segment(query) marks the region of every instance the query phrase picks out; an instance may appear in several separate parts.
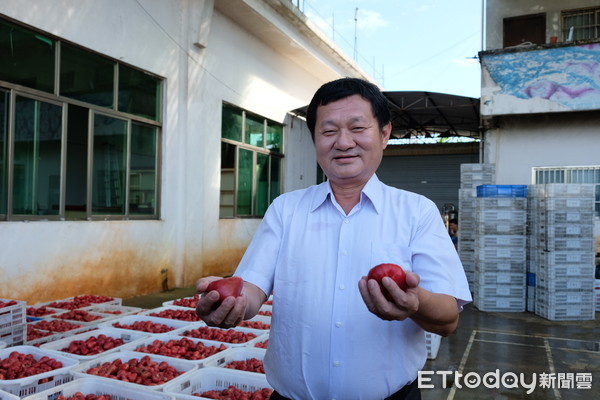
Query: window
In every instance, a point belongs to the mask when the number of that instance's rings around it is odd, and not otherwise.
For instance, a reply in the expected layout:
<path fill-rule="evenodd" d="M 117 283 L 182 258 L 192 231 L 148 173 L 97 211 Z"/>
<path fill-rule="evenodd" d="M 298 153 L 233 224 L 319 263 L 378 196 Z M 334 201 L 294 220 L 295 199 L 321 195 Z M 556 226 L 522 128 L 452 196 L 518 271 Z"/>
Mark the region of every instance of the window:
<path fill-rule="evenodd" d="M 282 165 L 283 131 L 283 125 L 273 122 L 229 104 L 224 104 L 222 111 L 221 175 L 220 204 L 220 218 L 247 217 L 262 217 L 265 213 L 268 206 L 280 193 Z"/>
<path fill-rule="evenodd" d="M 582 40 L 600 38 L 600 7 L 596 7 L 592 8 L 589 8 L 573 10 L 566 10 L 561 13 L 562 25 L 562 37 L 563 41 L 572 40 Z"/>
<path fill-rule="evenodd" d="M 0 19 L 0 49 L 6 56 L 0 57 L 0 220 L 47 219 L 51 220 L 157 218 L 161 98 L 162 81 L 158 77 L 50 36 Z"/>
<path fill-rule="evenodd" d="M 534 183 L 538 184 L 555 183 L 591 184 L 595 184 L 595 213 L 596 217 L 600 217 L 600 166 L 584 166 L 582 167 L 538 167 L 533 169 L 534 175 Z"/>

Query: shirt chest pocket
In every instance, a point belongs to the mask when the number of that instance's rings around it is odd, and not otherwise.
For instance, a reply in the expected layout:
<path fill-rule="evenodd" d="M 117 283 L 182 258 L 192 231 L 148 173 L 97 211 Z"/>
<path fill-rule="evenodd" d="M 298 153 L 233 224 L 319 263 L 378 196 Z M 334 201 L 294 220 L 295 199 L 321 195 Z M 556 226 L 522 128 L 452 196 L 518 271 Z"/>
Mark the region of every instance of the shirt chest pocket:
<path fill-rule="evenodd" d="M 371 262 L 370 264 L 372 267 L 383 263 L 392 263 L 400 266 L 407 271 L 412 271 L 412 251 L 410 247 L 391 243 L 372 243 L 371 250 Z"/>

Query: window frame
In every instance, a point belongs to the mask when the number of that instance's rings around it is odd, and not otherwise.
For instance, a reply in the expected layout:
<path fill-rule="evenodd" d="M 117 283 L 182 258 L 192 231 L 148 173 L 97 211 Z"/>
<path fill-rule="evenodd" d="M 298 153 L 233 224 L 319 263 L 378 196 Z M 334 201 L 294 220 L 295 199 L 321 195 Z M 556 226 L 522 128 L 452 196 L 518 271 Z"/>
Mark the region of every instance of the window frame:
<path fill-rule="evenodd" d="M 57 42 L 54 57 L 54 83 L 52 93 L 7 81 L 0 81 L 0 88 L 8 93 L 9 104 L 7 110 L 6 161 L 6 191 L 5 195 L 6 213 L 0 213 L 0 222 L 32 220 L 30 221 L 59 221 L 131 220 L 159 220 L 161 204 L 162 137 L 162 123 L 164 110 L 165 82 L 164 78 L 50 34 L 28 26 L 3 16 L 0 21 L 18 25 L 25 29 L 51 38 Z M 60 156 L 59 211 L 56 215 L 25 215 L 13 213 L 14 168 L 15 112 L 15 101 L 18 96 L 24 97 L 62 107 Z M 123 214 L 93 214 L 92 209 L 93 184 L 91 180 L 93 157 L 93 116 L 100 114 L 127 121 L 125 181 L 123 200 L 125 204 Z M 91 53 L 110 61 L 114 64 L 114 100 L 111 108 L 101 106 L 60 95 L 60 83 L 61 47 L 63 43 Z M 68 132 L 68 113 L 69 105 L 79 106 L 87 110 L 88 114 L 87 136 L 88 140 L 86 174 L 86 206 L 85 217 L 75 218 L 66 216 L 67 156 Z M 154 183 L 155 199 L 152 213 L 145 214 L 139 213 L 131 214 L 129 201 L 131 189 L 130 185 L 131 145 L 132 126 L 134 123 L 152 127 L 155 131 L 154 143 L 155 149 L 154 165 L 155 171 Z M 156 100 L 157 115 L 155 120 L 144 116 L 119 111 L 118 97 L 120 65 L 137 70 L 156 79 L 158 89 Z"/>
<path fill-rule="evenodd" d="M 561 11 L 560 19 L 561 23 L 561 33 L 563 42 L 567 41 L 569 34 L 570 26 L 566 26 L 565 20 L 570 17 L 575 17 L 589 15 L 595 19 L 591 25 L 586 25 L 574 26 L 573 41 L 582 40 L 591 40 L 600 38 L 600 6 L 595 7 L 589 7 L 577 9 L 570 9 Z M 593 29 L 593 36 L 584 38 L 574 39 L 577 35 L 576 32 L 586 29 Z"/>
<path fill-rule="evenodd" d="M 280 126 L 282 130 L 280 148 L 284 150 L 285 124 L 281 124 L 251 112 L 227 102 L 223 102 L 221 110 L 226 108 L 235 109 L 241 112 L 241 142 L 233 139 L 223 137 L 223 129 L 221 126 L 221 137 L 220 144 L 226 143 L 232 146 L 235 150 L 234 154 L 233 173 L 234 178 L 233 183 L 233 202 L 232 206 L 233 211 L 232 215 L 224 215 L 222 212 L 223 205 L 221 196 L 219 200 L 219 219 L 258 218 L 262 218 L 264 213 L 257 212 L 258 176 L 257 177 L 258 158 L 258 154 L 262 154 L 267 155 L 268 161 L 264 168 L 266 169 L 268 186 L 266 190 L 268 200 L 265 206 L 265 210 L 281 192 L 283 184 L 284 155 L 283 151 L 277 150 L 270 150 L 268 140 L 268 128 L 275 125 Z M 241 149 L 252 152 L 252 180 L 251 191 L 250 214 L 243 214 L 238 211 L 239 202 L 238 201 L 240 182 L 239 183 L 240 159 L 239 154 Z M 246 120 L 249 115 L 253 120 L 260 119 L 263 121 L 262 147 L 250 144 L 246 142 Z M 272 190 L 273 179 L 272 170 L 273 158 L 279 158 L 279 178 L 277 183 L 278 187 L 275 196 Z M 224 192 L 221 178 L 220 193 L 222 197 Z M 221 177 L 223 177 L 223 168 L 221 163 L 220 171 Z"/>

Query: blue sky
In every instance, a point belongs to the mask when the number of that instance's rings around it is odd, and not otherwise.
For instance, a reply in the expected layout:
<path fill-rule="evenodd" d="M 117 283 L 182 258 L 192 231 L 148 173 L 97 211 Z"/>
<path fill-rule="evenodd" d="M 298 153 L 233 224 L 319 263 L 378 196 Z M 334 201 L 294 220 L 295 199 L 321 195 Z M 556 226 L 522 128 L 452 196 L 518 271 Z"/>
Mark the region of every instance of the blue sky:
<path fill-rule="evenodd" d="M 482 0 L 292 0 L 307 16 L 351 58 L 355 58 L 361 67 L 381 84 L 386 91 L 429 91 L 480 98 L 480 64 L 475 57 L 481 49 L 481 14 Z"/>

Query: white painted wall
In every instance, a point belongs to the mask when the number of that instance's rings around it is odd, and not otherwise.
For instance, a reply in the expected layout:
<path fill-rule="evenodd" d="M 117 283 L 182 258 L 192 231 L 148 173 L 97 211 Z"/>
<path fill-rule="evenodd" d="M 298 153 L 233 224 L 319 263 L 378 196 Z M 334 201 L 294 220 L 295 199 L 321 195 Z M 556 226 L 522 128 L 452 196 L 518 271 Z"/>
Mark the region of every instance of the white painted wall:
<path fill-rule="evenodd" d="M 226 101 L 273 120 L 286 124 L 284 171 L 285 191 L 305 187 L 315 182 L 316 162 L 308 129 L 301 119 L 290 117 L 289 111 L 308 104 L 314 90 L 324 82 L 323 78 L 281 54 L 230 19 L 212 9 L 212 0 L 52 0 L 3 0 L 0 4 L 0 13 L 82 46 L 161 76 L 165 79 L 162 144 L 161 221 L 72 221 L 0 222 L 0 297 L 22 299 L 35 303 L 87 293 L 111 295 L 124 298 L 159 290 L 164 279 L 168 278 L 169 286 L 188 286 L 202 275 L 232 272 L 259 223 L 259 219 L 219 219 L 221 104 Z M 322 54 L 317 57 L 323 68 L 338 74 L 340 67 L 339 56 L 332 52 L 329 59 Z M 362 72 L 348 68 L 344 75 L 360 76 Z M 200 38 L 206 48 L 195 47 Z M 296 42 L 306 42 L 307 38 L 297 38 Z"/>
<path fill-rule="evenodd" d="M 561 11 L 595 6 L 599 5 L 596 0 L 518 0 L 486 0 L 486 19 L 485 23 L 486 39 L 486 50 L 498 49 L 503 47 L 503 19 L 506 18 L 535 14 L 546 13 L 546 38 L 553 36 L 561 37 L 560 30 L 560 15 Z"/>

